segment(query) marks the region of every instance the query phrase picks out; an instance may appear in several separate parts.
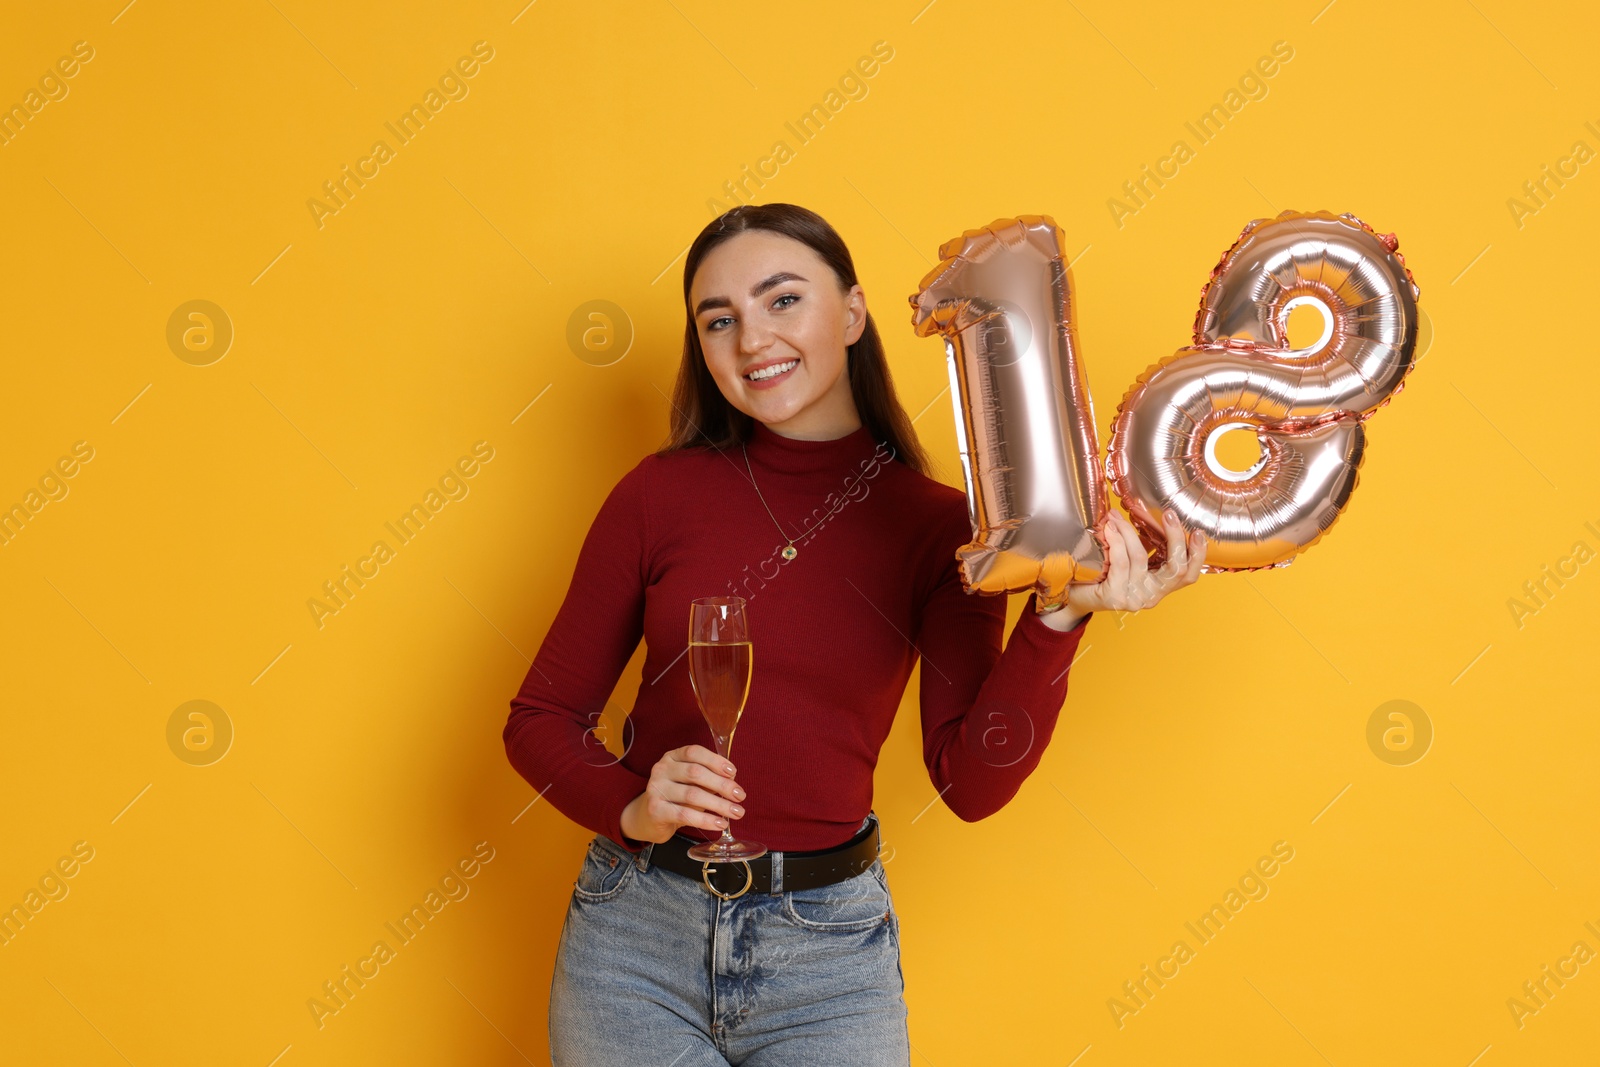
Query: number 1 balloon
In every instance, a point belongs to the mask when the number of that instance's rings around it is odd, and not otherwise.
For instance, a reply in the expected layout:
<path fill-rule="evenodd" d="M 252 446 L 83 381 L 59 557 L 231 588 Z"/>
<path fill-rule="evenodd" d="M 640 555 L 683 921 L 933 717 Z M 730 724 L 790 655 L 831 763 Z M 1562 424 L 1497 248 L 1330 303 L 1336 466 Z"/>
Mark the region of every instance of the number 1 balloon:
<path fill-rule="evenodd" d="M 1186 530 L 1201 530 L 1208 539 L 1206 572 L 1284 567 L 1321 537 L 1341 514 L 1354 491 L 1365 450 L 1364 421 L 1398 395 L 1414 363 L 1419 292 L 1392 235 L 1379 235 L 1352 214 L 1284 212 L 1273 220 L 1254 220 L 1222 257 L 1203 290 L 1191 345 L 1146 370 L 1119 405 L 1107 457 L 1106 469 L 1146 546 L 1164 557 L 1163 513 L 1173 509 Z M 1219 436 L 1234 427 L 1254 430 L 1262 450 L 1258 462 L 1243 472 L 1220 465 L 1214 450 Z M 1290 349 L 1286 327 L 1289 311 L 1306 303 L 1323 311 L 1322 337 L 1306 348 Z"/>
<path fill-rule="evenodd" d="M 956 552 L 966 591 L 993 594 L 1036 589 L 1041 607 L 1065 600 L 1069 582 L 1099 580 L 1106 561 L 1103 524 L 1109 512 L 1107 487 L 1100 470 L 1092 401 L 1077 354 L 1074 290 L 1063 250 L 1063 232 L 1049 216 L 1020 216 L 967 232 L 939 247 L 941 261 L 910 298 L 917 336 L 943 335 L 974 540 Z"/>

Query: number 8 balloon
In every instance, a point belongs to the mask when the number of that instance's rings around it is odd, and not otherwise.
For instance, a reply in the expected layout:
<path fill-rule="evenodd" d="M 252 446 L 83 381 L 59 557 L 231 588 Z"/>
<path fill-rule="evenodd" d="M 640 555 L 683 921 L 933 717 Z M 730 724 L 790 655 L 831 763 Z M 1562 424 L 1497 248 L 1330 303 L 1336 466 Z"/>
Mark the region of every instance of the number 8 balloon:
<path fill-rule="evenodd" d="M 1379 235 L 1352 214 L 1284 212 L 1273 220 L 1253 220 L 1211 272 L 1194 325 L 1194 343 L 1146 370 L 1118 406 L 1105 468 L 1147 547 L 1165 556 L 1164 513 L 1173 509 L 1186 530 L 1201 530 L 1208 540 L 1205 572 L 1286 567 L 1297 553 L 1313 545 L 1342 513 L 1357 483 L 1365 448 L 1364 421 L 1400 393 L 1414 362 L 1419 292 L 1392 235 Z M 1230 471 L 1216 460 L 1217 437 L 1234 428 L 1255 429 L 1262 453 L 1247 471 Z M 1286 329 L 1289 312 L 1303 304 L 1321 308 L 1325 322 L 1320 339 L 1305 349 L 1290 349 Z"/>

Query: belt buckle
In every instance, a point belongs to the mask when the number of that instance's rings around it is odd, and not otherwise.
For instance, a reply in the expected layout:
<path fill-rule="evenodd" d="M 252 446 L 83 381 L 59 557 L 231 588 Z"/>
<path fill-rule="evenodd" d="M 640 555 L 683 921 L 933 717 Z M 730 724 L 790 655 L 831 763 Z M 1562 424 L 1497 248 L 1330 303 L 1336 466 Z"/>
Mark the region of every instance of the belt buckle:
<path fill-rule="evenodd" d="M 736 860 L 745 867 L 745 885 L 735 893 L 727 894 L 720 891 L 711 883 L 709 875 L 718 869 L 710 865 L 715 861 L 704 861 L 702 865 L 702 881 L 710 892 L 724 900 L 731 900 L 743 895 L 753 886 L 753 873 L 747 860 Z"/>

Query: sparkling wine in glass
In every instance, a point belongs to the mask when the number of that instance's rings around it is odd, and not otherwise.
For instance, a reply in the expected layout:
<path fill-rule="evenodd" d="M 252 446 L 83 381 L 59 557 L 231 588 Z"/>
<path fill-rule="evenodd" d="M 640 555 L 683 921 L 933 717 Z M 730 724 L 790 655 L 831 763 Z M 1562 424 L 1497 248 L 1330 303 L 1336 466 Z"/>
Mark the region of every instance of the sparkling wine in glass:
<path fill-rule="evenodd" d="M 720 756 L 729 759 L 732 738 L 747 699 L 752 667 L 752 647 L 743 597 L 721 596 L 692 600 L 689 633 L 689 668 L 691 684 Z M 688 857 L 703 862 L 734 862 L 758 858 L 769 851 L 764 844 L 734 838 L 729 827 L 724 827 L 720 839 L 690 847 Z"/>

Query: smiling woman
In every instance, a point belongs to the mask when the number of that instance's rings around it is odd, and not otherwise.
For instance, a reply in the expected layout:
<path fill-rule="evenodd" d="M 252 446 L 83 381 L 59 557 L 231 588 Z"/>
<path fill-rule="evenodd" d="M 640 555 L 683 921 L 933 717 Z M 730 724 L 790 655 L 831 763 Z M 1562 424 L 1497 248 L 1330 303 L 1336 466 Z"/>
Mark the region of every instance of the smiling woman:
<path fill-rule="evenodd" d="M 1038 765 L 1066 697 L 1068 674 L 1090 615 L 1040 613 L 1034 596 L 1005 645 L 1006 597 L 967 595 L 955 553 L 972 535 L 965 492 L 934 479 L 894 388 L 886 356 L 848 249 L 827 221 L 800 206 L 774 204 L 731 209 L 702 230 L 684 259 L 684 343 L 666 443 L 622 478 L 601 507 L 581 548 L 566 598 L 513 702 L 503 737 L 511 764 L 556 808 L 595 833 L 573 891 L 554 966 L 550 1006 L 551 1055 L 557 1067 L 671 1062 L 706 1067 L 732 1063 L 906 1065 L 910 1062 L 898 924 L 881 858 L 873 773 L 917 661 L 924 764 L 942 802 L 962 820 L 979 821 L 1004 807 Z M 738 566 L 759 557 L 782 558 L 783 580 L 762 580 L 751 618 L 755 665 L 740 726 L 740 768 L 715 754 L 684 661 L 687 604 L 739 581 Z M 621 758 L 596 767 L 588 733 L 643 636 L 648 650 Z M 732 822 L 770 853 L 735 865 L 702 866 L 688 851 Z"/>
<path fill-rule="evenodd" d="M 724 448 L 744 440 L 757 420 L 787 438 L 835 439 L 867 423 L 911 469 L 925 474 L 928 462 L 894 393 L 883 347 L 847 250 L 829 225 L 813 213 L 788 205 L 733 208 L 708 226 L 690 251 L 685 270 L 686 321 L 684 355 L 674 393 L 674 410 L 681 414 L 662 453 L 694 444 Z"/>
<path fill-rule="evenodd" d="M 742 389 L 748 404 L 747 413 L 787 436 L 834 438 L 861 425 L 850 395 L 850 381 L 841 373 L 847 347 L 859 338 L 867 320 L 859 283 L 842 291 L 828 268 L 815 253 L 803 256 L 788 237 L 753 230 L 709 253 L 702 264 L 696 284 L 698 291 L 721 294 L 734 289 L 734 279 L 749 260 L 775 260 L 798 255 L 811 260 L 804 274 L 785 269 L 768 274 L 743 293 L 704 296 L 697 301 L 695 314 L 707 367 L 725 394 Z"/>
<path fill-rule="evenodd" d="M 1139 610 L 1198 577 L 1203 551 L 1186 558 L 1181 527 L 1169 531 L 1170 568 L 1153 574 L 1135 528 L 1118 514 L 1107 523 L 1111 559 L 1099 582 L 1070 583 L 1067 600 L 1043 608 L 1034 592 L 1005 644 L 1006 596 L 971 594 L 956 555 L 973 534 L 966 492 L 930 477 L 844 241 L 819 215 L 791 204 L 733 208 L 708 225 L 688 248 L 684 270 L 685 335 L 666 443 L 624 475 L 606 498 L 581 547 L 567 595 L 512 704 L 502 738 L 511 764 L 552 806 L 595 833 L 563 926 L 551 979 L 550 1037 L 556 1067 L 675 1062 L 682 1067 L 848 1063 L 877 1067 L 910 1063 L 898 921 L 883 868 L 873 774 L 918 661 L 923 763 L 939 800 L 960 819 L 975 823 L 1006 806 L 1041 762 L 1066 698 L 1069 673 L 1093 610 Z M 783 558 L 784 581 L 764 581 L 756 610 L 738 597 L 756 652 L 740 727 L 740 770 L 714 750 L 686 665 L 685 606 L 727 587 L 740 561 L 762 553 Z M 596 766 L 591 731 L 643 636 L 648 646 L 623 754 Z M 732 824 L 770 851 L 735 863 L 701 864 L 693 848 Z"/>

